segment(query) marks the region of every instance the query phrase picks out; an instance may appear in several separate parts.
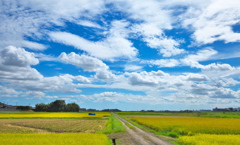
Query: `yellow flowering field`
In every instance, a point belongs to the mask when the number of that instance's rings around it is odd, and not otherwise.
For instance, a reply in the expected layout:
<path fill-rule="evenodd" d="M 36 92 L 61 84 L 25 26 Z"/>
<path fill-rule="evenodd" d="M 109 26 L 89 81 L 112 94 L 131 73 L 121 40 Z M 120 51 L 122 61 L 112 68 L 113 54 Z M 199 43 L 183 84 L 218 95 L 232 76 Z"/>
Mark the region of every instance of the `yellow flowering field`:
<path fill-rule="evenodd" d="M 138 123 L 148 127 L 156 131 L 167 132 L 176 132 L 180 134 L 181 135 L 192 135 L 197 133 L 216 134 L 240 134 L 240 119 L 220 118 L 190 118 L 164 117 L 165 118 L 157 117 L 140 117 L 138 118 L 132 118 L 132 120 L 137 122 Z"/>
<path fill-rule="evenodd" d="M 177 141 L 182 144 L 187 145 L 240 145 L 240 135 L 222 135 L 204 134 L 197 134 L 199 135 L 191 136 L 181 136 Z"/>
<path fill-rule="evenodd" d="M 9 145 L 109 145 L 111 144 L 109 139 L 108 139 L 107 135 L 103 134 L 80 133 L 70 133 L 58 134 L 54 133 L 42 134 L 25 134 L 7 133 L 5 134 L 1 133 L 0 135 L 0 139 L 1 143 Z"/>
<path fill-rule="evenodd" d="M 88 115 L 87 111 L 86 113 L 78 113 L 62 112 L 32 112 L 30 113 L 0 113 L 0 118 L 75 118 L 92 117 L 101 117 L 99 118 L 104 117 L 112 115 L 111 114 L 107 112 L 97 112 L 96 115 Z"/>

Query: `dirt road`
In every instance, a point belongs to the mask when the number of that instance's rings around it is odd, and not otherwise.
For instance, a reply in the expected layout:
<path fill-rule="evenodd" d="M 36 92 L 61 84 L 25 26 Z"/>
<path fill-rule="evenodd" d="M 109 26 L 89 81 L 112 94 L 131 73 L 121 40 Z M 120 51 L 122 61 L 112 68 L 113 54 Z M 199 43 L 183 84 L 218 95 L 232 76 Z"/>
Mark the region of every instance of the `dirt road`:
<path fill-rule="evenodd" d="M 126 144 L 133 145 L 174 145 L 161 138 L 160 137 L 153 134 L 149 132 L 144 131 L 140 129 L 131 123 L 123 119 L 117 115 L 115 113 L 115 115 L 123 124 L 126 127 L 128 136 L 128 142 L 127 140 Z M 134 129 L 130 129 L 125 123 L 127 123 L 134 127 Z M 132 141 L 129 141 L 130 140 Z"/>

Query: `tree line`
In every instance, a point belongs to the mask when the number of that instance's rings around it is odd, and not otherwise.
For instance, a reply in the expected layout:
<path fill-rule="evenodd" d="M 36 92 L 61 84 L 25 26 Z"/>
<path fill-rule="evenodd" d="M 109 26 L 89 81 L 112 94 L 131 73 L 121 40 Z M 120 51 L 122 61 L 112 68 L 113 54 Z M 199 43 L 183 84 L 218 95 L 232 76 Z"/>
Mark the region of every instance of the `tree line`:
<path fill-rule="evenodd" d="M 35 111 L 40 112 L 79 112 L 80 110 L 80 106 L 78 104 L 74 103 L 70 103 L 66 104 L 65 101 L 66 100 L 57 100 L 48 104 L 40 103 L 41 104 L 36 104 L 35 107 Z"/>

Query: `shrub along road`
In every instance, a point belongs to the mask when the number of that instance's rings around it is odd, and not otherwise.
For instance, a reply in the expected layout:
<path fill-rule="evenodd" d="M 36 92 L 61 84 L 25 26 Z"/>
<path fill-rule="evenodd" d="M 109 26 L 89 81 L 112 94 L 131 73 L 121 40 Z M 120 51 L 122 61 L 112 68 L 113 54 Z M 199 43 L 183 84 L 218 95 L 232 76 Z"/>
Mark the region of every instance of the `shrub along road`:
<path fill-rule="evenodd" d="M 114 114 L 122 123 L 126 128 L 127 132 L 131 137 L 132 142 L 129 144 L 134 145 L 174 145 L 170 143 L 165 140 L 160 138 L 157 136 L 153 134 L 142 130 L 137 127 L 128 121 L 122 118 L 115 114 Z M 129 124 L 133 127 L 130 128 L 128 124 Z"/>

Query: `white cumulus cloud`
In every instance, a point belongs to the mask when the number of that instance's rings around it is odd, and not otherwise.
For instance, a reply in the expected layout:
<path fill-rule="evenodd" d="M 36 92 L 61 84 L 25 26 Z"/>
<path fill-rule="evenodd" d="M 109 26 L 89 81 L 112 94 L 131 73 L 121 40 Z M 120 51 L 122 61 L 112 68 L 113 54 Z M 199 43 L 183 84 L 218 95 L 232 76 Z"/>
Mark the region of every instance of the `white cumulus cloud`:
<path fill-rule="evenodd" d="M 100 60 L 96 58 L 85 55 L 80 55 L 73 52 L 69 53 L 71 54 L 66 54 L 64 51 L 59 57 L 59 59 L 65 63 L 68 63 L 74 65 L 78 67 L 80 67 L 87 71 L 97 71 L 104 70 L 108 69 L 108 66 Z"/>

